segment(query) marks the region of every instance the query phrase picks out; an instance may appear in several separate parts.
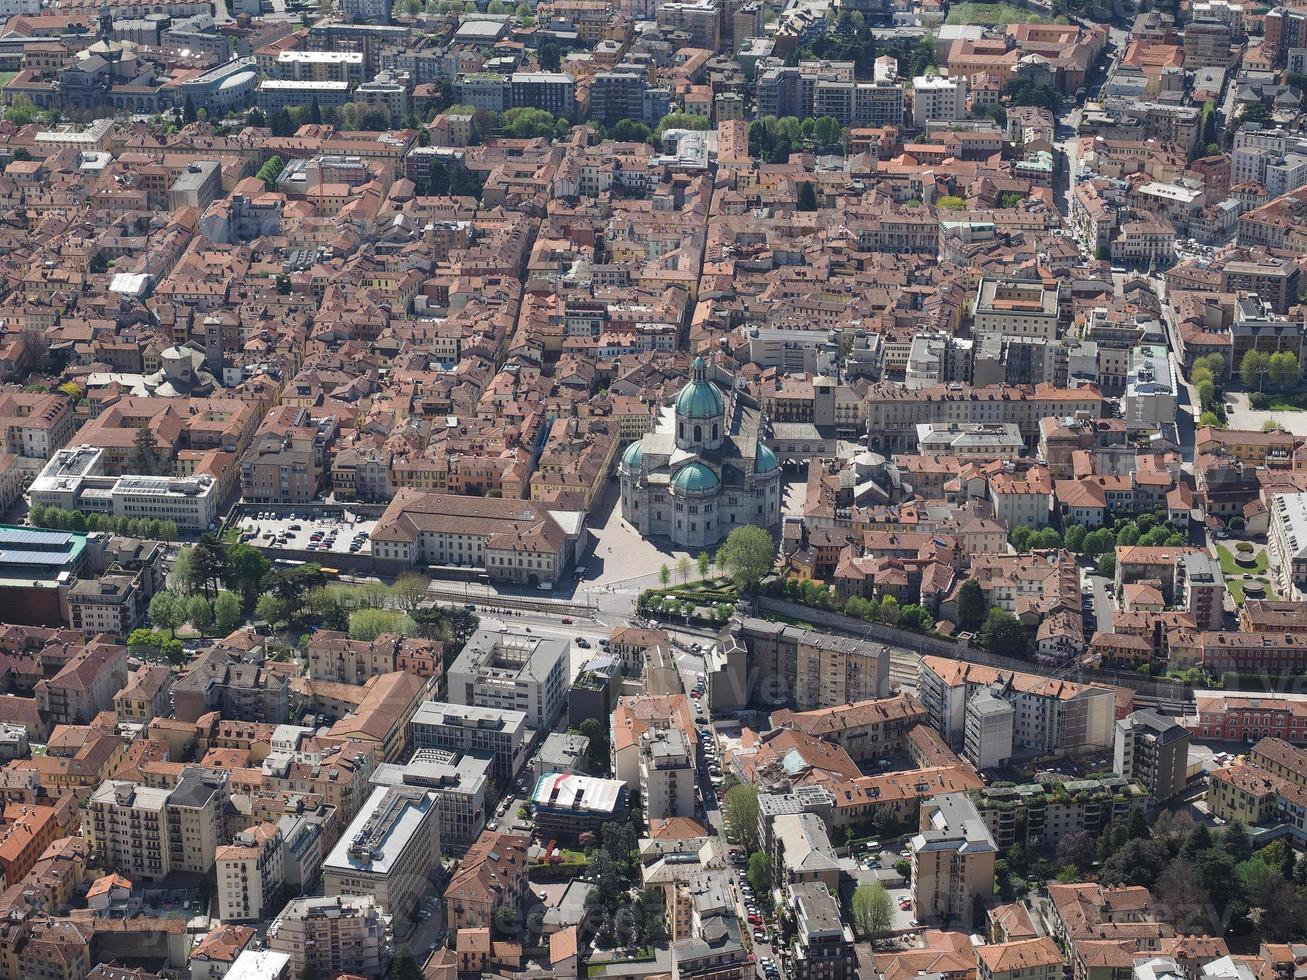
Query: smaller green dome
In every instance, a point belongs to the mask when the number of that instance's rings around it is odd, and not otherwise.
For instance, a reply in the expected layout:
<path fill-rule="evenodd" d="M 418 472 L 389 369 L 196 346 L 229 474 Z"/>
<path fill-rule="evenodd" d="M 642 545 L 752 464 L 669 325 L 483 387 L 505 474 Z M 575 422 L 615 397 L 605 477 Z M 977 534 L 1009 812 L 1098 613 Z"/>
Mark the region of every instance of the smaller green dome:
<path fill-rule="evenodd" d="M 622 465 L 629 471 L 635 471 L 640 469 L 642 464 L 642 440 L 636 439 L 625 451 L 622 458 Z"/>
<path fill-rule="evenodd" d="M 708 492 L 716 488 L 719 484 L 719 479 L 712 469 L 703 463 L 696 461 L 686 463 L 676 470 L 671 481 L 673 489 L 683 492 L 696 493 Z"/>
<path fill-rule="evenodd" d="M 762 474 L 771 472 L 779 467 L 779 462 L 774 452 L 764 444 L 759 443 L 757 449 L 755 461 L 755 472 Z"/>
<path fill-rule="evenodd" d="M 692 419 L 706 419 L 722 415 L 724 411 L 724 402 L 721 394 L 716 385 L 709 381 L 691 381 L 679 393 L 676 404 L 676 412 L 680 417 Z"/>

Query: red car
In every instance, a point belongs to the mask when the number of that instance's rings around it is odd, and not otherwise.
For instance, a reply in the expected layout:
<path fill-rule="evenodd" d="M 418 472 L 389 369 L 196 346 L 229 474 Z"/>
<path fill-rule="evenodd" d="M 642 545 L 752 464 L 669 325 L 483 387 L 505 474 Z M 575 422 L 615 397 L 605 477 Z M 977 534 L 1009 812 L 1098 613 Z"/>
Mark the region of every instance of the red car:
<path fill-rule="evenodd" d="M 751 925 L 761 926 L 765 923 L 761 916 L 756 914 L 752 914 L 747 917 L 748 921 Z"/>
<path fill-rule="evenodd" d="M 573 623 L 573 619 L 570 617 L 564 617 L 560 620 L 562 624 L 569 624 L 569 625 Z"/>

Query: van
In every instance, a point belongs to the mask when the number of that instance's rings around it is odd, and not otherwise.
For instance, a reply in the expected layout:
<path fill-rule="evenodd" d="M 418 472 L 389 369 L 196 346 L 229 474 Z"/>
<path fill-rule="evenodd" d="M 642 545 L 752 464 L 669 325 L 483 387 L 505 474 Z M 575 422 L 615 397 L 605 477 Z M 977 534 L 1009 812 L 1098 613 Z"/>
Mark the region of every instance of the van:
<path fill-rule="evenodd" d="M 538 590 L 544 592 L 549 592 L 553 590 L 553 585 L 552 581 L 546 581 L 537 586 Z"/>

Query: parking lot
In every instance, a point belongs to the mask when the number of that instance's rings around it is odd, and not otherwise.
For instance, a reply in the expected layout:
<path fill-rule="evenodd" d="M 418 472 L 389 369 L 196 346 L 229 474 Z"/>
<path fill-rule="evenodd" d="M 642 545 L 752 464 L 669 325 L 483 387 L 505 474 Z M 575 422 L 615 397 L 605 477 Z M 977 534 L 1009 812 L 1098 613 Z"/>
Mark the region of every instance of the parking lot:
<path fill-rule="evenodd" d="M 366 556 L 371 552 L 368 538 L 377 521 L 353 515 L 347 511 L 341 516 L 333 515 L 312 517 L 307 515 L 285 515 L 257 512 L 245 514 L 234 526 L 241 534 L 240 540 L 262 549 L 315 553 L 321 554 L 324 559 L 333 554 Z"/>

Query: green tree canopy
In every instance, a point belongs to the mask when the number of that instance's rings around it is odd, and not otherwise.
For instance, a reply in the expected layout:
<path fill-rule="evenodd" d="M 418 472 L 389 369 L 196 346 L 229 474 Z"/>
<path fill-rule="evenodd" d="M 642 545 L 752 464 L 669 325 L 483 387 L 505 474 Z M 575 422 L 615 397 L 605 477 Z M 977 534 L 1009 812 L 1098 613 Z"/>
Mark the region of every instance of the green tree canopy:
<path fill-rule="evenodd" d="M 724 819 L 728 827 L 739 839 L 744 850 L 752 852 L 758 845 L 758 816 L 759 812 L 758 791 L 753 785 L 743 783 L 731 788 L 724 796 L 722 806 Z"/>
<path fill-rule="evenodd" d="M 959 590 L 957 602 L 958 625 L 965 629 L 974 630 L 984 623 L 988 604 L 983 589 L 975 578 L 968 578 L 962 585 Z"/>
<path fill-rule="evenodd" d="M 888 936 L 893 926 L 893 907 L 891 899 L 883 884 L 878 881 L 872 883 L 859 885 L 853 895 L 851 906 L 852 925 L 861 939 L 875 943 Z"/>
<path fill-rule="evenodd" d="M 775 551 L 771 534 L 763 528 L 753 525 L 744 525 L 733 529 L 719 549 L 717 556 L 717 565 L 726 571 L 741 589 L 751 589 L 773 569 Z"/>

